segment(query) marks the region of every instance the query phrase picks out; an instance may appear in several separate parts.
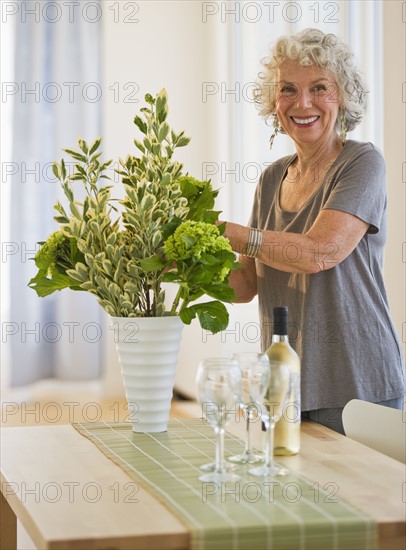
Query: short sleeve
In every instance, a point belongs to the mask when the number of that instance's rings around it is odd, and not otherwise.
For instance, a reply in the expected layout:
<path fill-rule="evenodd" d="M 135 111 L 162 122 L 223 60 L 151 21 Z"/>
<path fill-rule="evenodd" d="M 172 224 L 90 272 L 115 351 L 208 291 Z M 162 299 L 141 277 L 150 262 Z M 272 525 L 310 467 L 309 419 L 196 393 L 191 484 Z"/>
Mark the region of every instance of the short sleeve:
<path fill-rule="evenodd" d="M 259 209 L 260 201 L 261 186 L 262 176 L 261 178 L 257 185 L 252 206 L 251 213 L 248 224 L 248 227 L 251 227 L 258 228 Z"/>
<path fill-rule="evenodd" d="M 386 169 L 383 155 L 370 143 L 365 143 L 362 147 L 346 158 L 339 166 L 333 177 L 334 181 L 331 191 L 322 209 L 333 209 L 343 211 L 356 216 L 370 225 L 368 233 L 378 233 L 380 229 L 382 220 L 386 205 Z"/>

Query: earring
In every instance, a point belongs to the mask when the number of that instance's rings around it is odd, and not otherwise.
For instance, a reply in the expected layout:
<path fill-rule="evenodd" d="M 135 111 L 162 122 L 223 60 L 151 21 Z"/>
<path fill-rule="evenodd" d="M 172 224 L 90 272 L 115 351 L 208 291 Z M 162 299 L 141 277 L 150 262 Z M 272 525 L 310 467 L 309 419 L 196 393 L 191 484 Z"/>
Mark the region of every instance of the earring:
<path fill-rule="evenodd" d="M 345 110 L 344 109 L 341 111 L 340 118 L 340 128 L 339 132 L 342 143 L 344 145 L 346 141 L 347 131 L 346 118 L 345 114 Z"/>
<path fill-rule="evenodd" d="M 280 131 L 280 128 L 279 121 L 276 114 L 273 114 L 273 125 L 274 131 L 269 140 L 269 148 L 272 149 L 273 143 L 275 138 Z"/>

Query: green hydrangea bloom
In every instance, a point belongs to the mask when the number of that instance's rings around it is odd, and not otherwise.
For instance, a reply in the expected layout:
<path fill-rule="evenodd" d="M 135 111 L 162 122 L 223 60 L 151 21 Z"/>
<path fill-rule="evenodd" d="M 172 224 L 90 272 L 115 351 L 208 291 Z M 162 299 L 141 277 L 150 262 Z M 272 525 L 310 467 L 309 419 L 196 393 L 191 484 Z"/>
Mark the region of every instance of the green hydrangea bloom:
<path fill-rule="evenodd" d="M 169 238 L 165 241 L 164 250 L 167 258 L 173 261 L 189 259 L 193 258 L 200 259 L 203 253 L 213 254 L 224 250 L 228 251 L 232 251 L 229 241 L 220 234 L 216 226 L 203 222 L 197 222 L 189 220 L 182 223 Z"/>
<path fill-rule="evenodd" d="M 188 260 L 193 259 L 200 260 L 203 254 L 215 254 L 222 251 L 233 252 L 229 240 L 220 235 L 218 228 L 214 225 L 207 223 L 188 220 L 180 225 L 170 237 L 164 242 L 164 251 L 167 258 L 172 261 Z M 229 268 L 223 267 L 215 278 L 222 282 L 229 273 Z"/>
<path fill-rule="evenodd" d="M 58 260 L 65 260 L 69 258 L 69 253 L 70 247 L 69 238 L 67 237 L 60 230 L 51 234 L 35 255 L 35 262 L 38 267 L 42 269 L 46 269 L 48 275 L 52 275 L 57 270 Z"/>

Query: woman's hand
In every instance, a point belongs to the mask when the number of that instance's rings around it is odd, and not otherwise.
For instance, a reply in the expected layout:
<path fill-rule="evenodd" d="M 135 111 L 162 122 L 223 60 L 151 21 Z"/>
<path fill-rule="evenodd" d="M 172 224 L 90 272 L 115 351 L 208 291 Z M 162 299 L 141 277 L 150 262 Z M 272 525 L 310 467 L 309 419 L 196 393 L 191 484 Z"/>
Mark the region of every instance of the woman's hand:
<path fill-rule="evenodd" d="M 240 303 L 245 303 L 251 301 L 257 293 L 257 279 L 256 268 L 254 259 L 243 256 L 240 255 L 238 260 L 243 266 L 239 269 L 232 270 L 229 278 L 229 282 L 235 293 L 236 298 L 233 302 Z"/>
<path fill-rule="evenodd" d="M 238 261 L 243 267 L 230 271 L 229 282 L 236 295 L 235 303 L 243 303 L 250 302 L 257 293 L 257 278 L 255 260 L 241 254 L 242 251 L 236 248 L 236 238 L 231 239 L 228 230 L 240 230 L 241 234 L 240 238 L 244 240 L 244 234 L 247 233 L 247 240 L 249 233 L 249 228 L 228 222 L 217 220 L 215 224 L 220 225 L 226 222 L 226 228 L 223 236 L 229 239 L 234 252 L 240 253 Z"/>

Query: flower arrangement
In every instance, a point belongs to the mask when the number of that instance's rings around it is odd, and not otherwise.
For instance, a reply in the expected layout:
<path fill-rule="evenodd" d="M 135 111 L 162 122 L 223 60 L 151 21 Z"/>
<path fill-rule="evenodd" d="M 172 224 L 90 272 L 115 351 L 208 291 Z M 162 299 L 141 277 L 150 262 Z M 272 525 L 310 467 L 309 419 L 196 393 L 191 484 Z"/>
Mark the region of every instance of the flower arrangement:
<path fill-rule="evenodd" d="M 168 105 L 166 90 L 162 90 L 154 97 L 149 94 L 145 95 L 146 105 L 133 121 L 143 135 L 143 140 L 133 140 L 140 156 L 128 155 L 125 160 L 120 159 L 118 172 L 125 190 L 124 200 L 116 200 L 111 197 L 112 185 L 103 185 L 103 181 L 110 179 L 106 173 L 113 161 L 101 162 L 101 137 L 90 145 L 82 139 L 78 139 L 79 150 L 67 149 L 63 150 L 74 160 L 74 170 L 69 174 L 64 160 L 53 164 L 53 171 L 61 186 L 69 205 L 69 211 L 58 201 L 55 206 L 59 228 L 42 243 L 34 259 L 39 272 L 30 280 L 29 285 L 42 297 L 66 288 L 85 291 L 96 295 L 100 304 L 109 315 L 120 317 L 151 317 L 177 314 L 186 325 L 197 316 L 202 327 L 214 333 L 225 329 L 228 323 L 228 312 L 223 302 L 231 302 L 234 296 L 228 281 L 230 270 L 239 267 L 228 241 L 222 234 L 224 228 L 217 224 L 219 212 L 213 209 L 218 191 L 212 189 L 211 181 L 201 181 L 182 173 L 183 165 L 173 159 L 174 149 L 188 145 L 190 140 L 183 131 L 178 134 L 171 129 L 167 121 Z M 165 282 L 178 284 L 178 290 L 171 307 L 165 308 Z M 85 198 L 81 201 L 75 199 L 74 182 L 81 182 Z M 214 299 L 208 302 L 195 302 L 204 294 Z"/>

